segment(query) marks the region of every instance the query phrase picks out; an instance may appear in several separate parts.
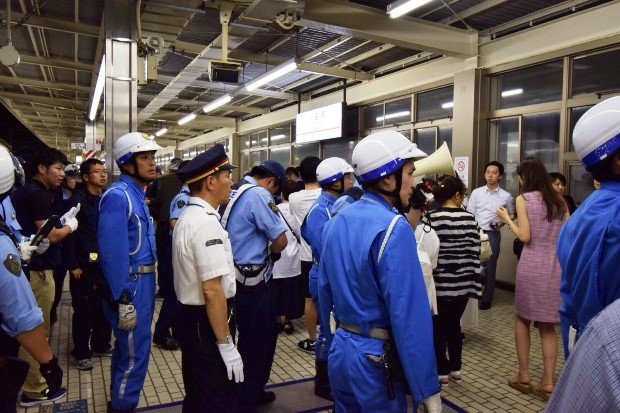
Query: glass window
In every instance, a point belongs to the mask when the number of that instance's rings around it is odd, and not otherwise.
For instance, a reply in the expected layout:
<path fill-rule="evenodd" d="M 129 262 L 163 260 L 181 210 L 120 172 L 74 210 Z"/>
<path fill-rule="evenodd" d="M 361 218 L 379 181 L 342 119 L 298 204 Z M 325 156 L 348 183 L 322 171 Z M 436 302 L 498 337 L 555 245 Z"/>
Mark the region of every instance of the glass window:
<path fill-rule="evenodd" d="M 267 160 L 267 151 L 265 148 L 264 150 L 260 150 L 252 151 L 250 154 L 250 159 L 251 163 L 250 168 L 257 165 L 266 160 Z"/>
<path fill-rule="evenodd" d="M 290 146 L 286 146 L 286 147 L 270 149 L 270 154 L 269 159 L 274 160 L 278 162 L 286 169 L 290 164 L 290 153 L 291 149 Z"/>
<path fill-rule="evenodd" d="M 420 149 L 426 153 L 429 154 L 435 151 L 436 137 L 436 128 L 432 127 L 433 128 L 416 129 L 415 134 L 415 142 Z"/>
<path fill-rule="evenodd" d="M 489 160 L 496 160 L 503 164 L 505 168 L 504 178 L 500 182 L 501 187 L 514 194 L 518 193 L 518 181 L 516 172 L 516 168 L 520 160 L 519 155 L 519 117 L 509 117 L 490 121 L 490 149 Z"/>
<path fill-rule="evenodd" d="M 241 149 L 247 149 L 250 147 L 251 139 L 251 135 L 242 135 L 240 138 Z"/>
<path fill-rule="evenodd" d="M 249 152 L 247 151 L 242 151 L 240 154 L 240 175 L 243 176 L 245 172 L 249 170 L 250 169 L 249 160 Z"/>
<path fill-rule="evenodd" d="M 585 168 L 580 164 L 570 166 L 569 183 L 570 194 L 578 205 L 582 203 L 595 189 L 593 185 L 593 178 L 591 174 L 585 170 Z"/>
<path fill-rule="evenodd" d="M 592 105 L 588 106 L 575 107 L 570 109 L 570 128 L 569 133 L 570 151 L 573 152 L 575 151 L 572 138 L 572 135 L 577 122 L 585 112 L 593 106 Z"/>
<path fill-rule="evenodd" d="M 293 152 L 293 160 L 292 165 L 299 165 L 302 159 L 303 159 L 307 156 L 319 156 L 319 143 L 319 142 L 302 145 L 298 145 L 294 147 Z"/>
<path fill-rule="evenodd" d="M 385 114 L 383 118 L 384 124 L 385 126 L 403 123 L 411 122 L 411 96 L 405 98 L 391 101 L 385 103 Z"/>
<path fill-rule="evenodd" d="M 348 137 L 356 138 L 359 131 L 359 107 L 354 107 L 352 108 L 347 108 L 346 113 L 344 134 Z"/>
<path fill-rule="evenodd" d="M 620 49 L 611 51 L 587 56 L 579 56 L 572 59 L 572 70 L 573 74 L 572 79 L 572 95 L 601 92 L 620 89 L 620 76 L 618 76 L 618 68 L 620 65 Z"/>
<path fill-rule="evenodd" d="M 453 86 L 450 86 L 421 93 L 417 95 L 417 99 L 416 122 L 418 122 L 453 117 Z"/>
<path fill-rule="evenodd" d="M 362 129 L 365 130 L 379 127 L 383 126 L 384 108 L 384 104 L 382 103 L 380 104 L 362 108 L 362 116 L 363 120 Z"/>
<path fill-rule="evenodd" d="M 509 108 L 534 104 L 561 100 L 562 96 L 562 82 L 563 76 L 562 61 L 554 61 L 548 63 L 509 72 L 498 75 L 492 78 L 493 96 L 495 100 L 495 107 L 499 109 Z"/>
<path fill-rule="evenodd" d="M 403 130 L 399 130 L 398 132 L 402 134 L 411 140 L 411 129 L 407 129 Z"/>
<path fill-rule="evenodd" d="M 324 158 L 333 157 L 339 157 L 345 160 L 350 163 L 353 150 L 357 142 L 353 140 L 336 139 L 332 140 L 323 142 L 323 154 Z"/>
<path fill-rule="evenodd" d="M 522 141 L 522 158 L 534 156 L 541 160 L 545 166 L 548 172 L 559 171 L 559 139 L 560 117 L 559 111 L 552 113 L 547 113 L 523 116 Z"/>
<path fill-rule="evenodd" d="M 182 158 L 183 160 L 187 160 L 191 158 L 190 157 L 189 150 L 183 150 L 182 153 Z"/>
<path fill-rule="evenodd" d="M 437 147 L 439 147 L 444 143 L 442 142 L 447 142 L 448 148 L 449 148 L 451 153 L 452 153 L 452 133 L 453 129 L 452 126 L 444 126 L 438 128 L 438 140 Z"/>
<path fill-rule="evenodd" d="M 268 142 L 268 133 L 265 129 L 265 131 L 262 131 L 255 133 L 252 134 L 252 147 L 256 147 L 267 146 Z"/>
<path fill-rule="evenodd" d="M 270 145 L 275 145 L 283 143 L 286 143 L 291 141 L 290 125 L 284 125 L 270 130 Z"/>

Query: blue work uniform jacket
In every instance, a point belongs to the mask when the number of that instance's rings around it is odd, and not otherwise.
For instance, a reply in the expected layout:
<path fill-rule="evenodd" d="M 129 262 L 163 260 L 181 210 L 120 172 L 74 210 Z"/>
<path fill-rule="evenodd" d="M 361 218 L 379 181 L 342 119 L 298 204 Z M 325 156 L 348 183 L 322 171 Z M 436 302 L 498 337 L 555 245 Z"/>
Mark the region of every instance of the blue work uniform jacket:
<path fill-rule="evenodd" d="M 319 265 L 319 293 L 321 326 L 329 317 L 329 311 L 333 306 L 340 321 L 361 327 L 363 335 L 368 335 L 369 328 L 383 328 L 390 329 L 415 402 L 418 403 L 439 391 L 438 379 L 433 342 L 433 329 L 424 280 L 417 254 L 412 254 L 416 247 L 414 232 L 405 218 L 401 216 L 396 222 L 383 250 L 380 262 L 378 258 L 387 230 L 396 214 L 383 198 L 373 193 L 366 192 L 360 201 L 343 210 L 325 225 L 323 236 L 321 258 Z"/>
<path fill-rule="evenodd" d="M 98 235 L 99 257 L 102 269 L 111 291 L 113 300 L 118 300 L 123 291 L 128 291 L 133 295 L 135 291 L 135 282 L 138 277 L 137 271 L 140 265 L 152 265 L 156 261 L 155 238 L 154 226 L 144 199 L 145 190 L 134 180 L 125 174 L 121 174 L 120 179 L 109 188 L 103 195 L 99 205 L 98 228 Z"/>
<path fill-rule="evenodd" d="M 311 246 L 312 253 L 314 262 L 310 274 L 316 277 L 318 273 L 318 263 L 320 259 L 322 240 L 322 236 L 325 223 L 331 219 L 331 210 L 334 205 L 336 198 L 324 191 L 323 190 L 310 208 L 306 217 L 301 227 L 301 234 L 306 242 Z"/>
<path fill-rule="evenodd" d="M 565 357 L 568 358 L 568 332 L 571 325 L 576 323 L 578 327 L 578 334 L 584 331 L 587 323 L 604 308 L 620 297 L 620 182 L 603 181 L 600 188 L 592 193 L 580 206 L 560 230 L 557 247 L 560 265 L 562 269 L 561 288 L 562 303 L 560 309 L 561 323 Z"/>

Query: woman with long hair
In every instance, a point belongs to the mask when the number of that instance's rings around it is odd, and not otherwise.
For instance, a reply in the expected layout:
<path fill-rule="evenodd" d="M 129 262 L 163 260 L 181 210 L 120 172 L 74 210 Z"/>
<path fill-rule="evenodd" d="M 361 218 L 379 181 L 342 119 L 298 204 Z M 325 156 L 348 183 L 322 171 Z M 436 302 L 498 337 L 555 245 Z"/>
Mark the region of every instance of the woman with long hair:
<path fill-rule="evenodd" d="M 553 187 L 543 164 L 536 157 L 528 157 L 518 165 L 517 170 L 521 194 L 516 199 L 516 208 L 518 219 L 518 224 L 511 220 L 507 210 L 502 207 L 498 210 L 498 215 L 524 244 L 523 251 L 517 267 L 515 291 L 515 341 L 519 367 L 518 374 L 507 382 L 510 386 L 524 393 L 532 392 L 546 402 L 554 388 L 553 381 L 558 349 L 558 343 L 554 325 L 560 322 L 559 309 L 561 303 L 560 288 L 561 269 L 557 257 L 556 248 L 560 228 L 569 215 L 568 209 L 563 198 Z M 532 320 L 536 322 L 542 342 L 543 375 L 539 384 L 532 387 L 529 366 L 530 338 L 530 324 Z"/>
<path fill-rule="evenodd" d="M 437 314 L 433 318 L 435 352 L 440 384 L 448 384 L 449 380 L 460 381 L 462 360 L 462 338 L 460 322 L 469 298 L 478 299 L 481 295 L 482 287 L 478 280 L 481 270 L 479 258 L 480 252 L 480 239 L 474 215 L 462 208 L 462 203 L 466 194 L 463 182 L 457 177 L 448 176 L 443 179 L 441 184 L 433 187 L 434 198 L 442 207 L 429 212 L 431 225 L 439 238 L 439 252 L 437 265 L 433 272 L 437 299 Z"/>

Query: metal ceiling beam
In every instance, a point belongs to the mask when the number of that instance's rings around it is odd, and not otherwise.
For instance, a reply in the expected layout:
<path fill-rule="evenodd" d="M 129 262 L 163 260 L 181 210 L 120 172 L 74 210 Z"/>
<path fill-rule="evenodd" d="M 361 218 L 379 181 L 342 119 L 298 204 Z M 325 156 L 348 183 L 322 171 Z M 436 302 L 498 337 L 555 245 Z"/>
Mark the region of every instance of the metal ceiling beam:
<path fill-rule="evenodd" d="M 460 12 L 455 16 L 454 15 L 448 18 L 444 19 L 440 21 L 441 24 L 450 25 L 456 22 L 461 20 L 483 12 L 489 9 L 498 6 L 508 1 L 506 0 L 487 0 L 474 6 L 464 10 Z"/>
<path fill-rule="evenodd" d="M 269 113 L 269 110 L 267 109 L 257 107 L 253 107 L 245 105 L 228 104 L 220 106 L 217 110 L 228 110 L 236 112 L 241 112 L 251 114 L 259 115 Z M 204 106 L 207 103 L 195 100 L 180 99 L 176 99 L 170 102 L 171 104 L 186 107 L 192 108 L 196 108 Z M 181 112 L 167 111 L 159 111 L 158 114 L 163 113 L 175 113 L 181 118 L 185 113 Z M 145 98 L 145 97 L 150 99 L 154 97 L 154 95 L 140 93 L 139 97 Z"/>
<path fill-rule="evenodd" d="M 204 129 L 207 127 L 234 127 L 237 119 L 203 114 L 196 116 L 198 117 L 186 125 L 183 125 L 182 128 L 200 129 Z M 151 117 L 150 121 L 154 122 L 163 121 L 172 122 L 176 123 L 185 113 L 171 112 L 165 112 L 160 114 L 156 114 Z"/>
<path fill-rule="evenodd" d="M 20 53 L 20 57 L 21 63 L 40 65 L 74 70 L 78 70 L 82 71 L 91 72 L 93 65 L 91 64 L 76 62 L 72 60 L 67 59 L 55 58 L 48 58 L 25 54 Z"/>
<path fill-rule="evenodd" d="M 57 18 L 45 17 L 39 16 L 35 14 L 27 18 L 23 24 L 29 26 L 52 30 L 54 30 L 71 33 L 76 33 L 88 36 L 97 37 L 99 33 L 99 26 L 73 22 Z M 11 15 L 12 19 L 11 24 L 15 25 L 22 20 L 25 16 L 24 14 L 12 11 Z"/>
<path fill-rule="evenodd" d="M 347 70 L 334 67 L 324 66 L 319 65 L 305 62 L 300 62 L 297 69 L 304 71 L 313 73 L 323 75 L 354 80 L 366 81 L 374 79 L 374 75 L 373 74 L 360 71 Z"/>
<path fill-rule="evenodd" d="M 73 109 L 85 111 L 87 110 L 88 102 L 84 100 L 75 100 L 60 98 L 53 98 L 45 96 L 29 95 L 11 92 L 0 92 L 0 98 L 6 98 L 14 100 L 23 101 L 46 104 L 57 107 L 65 107 Z"/>
<path fill-rule="evenodd" d="M 257 54 L 241 50 L 229 50 L 229 59 L 242 62 L 276 65 L 283 63 L 289 59 L 275 55 L 269 55 L 262 53 Z M 175 40 L 170 43 L 169 47 L 173 45 L 176 50 L 182 50 L 197 54 L 203 51 L 205 47 L 204 45 L 188 42 Z M 212 47 L 205 55 L 205 57 L 218 60 L 221 59 L 221 48 L 217 47 Z"/>
<path fill-rule="evenodd" d="M 251 92 L 249 92 L 242 89 L 237 92 L 239 94 L 252 95 L 275 98 L 289 101 L 296 100 L 297 98 L 296 94 L 292 93 L 272 91 L 264 89 L 256 89 Z M 213 90 L 232 91 L 238 88 L 239 85 L 211 82 L 198 79 L 191 82 L 189 86 Z M 158 75 L 158 83 L 166 84 L 172 81 L 173 77 L 162 75 Z"/>
<path fill-rule="evenodd" d="M 53 107 L 46 106 L 40 107 L 42 106 L 21 105 L 17 105 L 13 104 L 13 109 L 23 112 L 31 112 L 45 114 L 58 114 L 59 110 L 53 108 Z M 61 115 L 83 116 L 85 112 L 81 111 L 72 109 L 63 108 L 60 112 Z"/>
<path fill-rule="evenodd" d="M 67 124 L 84 125 L 84 120 L 59 118 L 47 116 L 31 115 L 23 115 L 19 118 L 36 121 L 38 120 L 47 122 L 51 122 Z"/>
<path fill-rule="evenodd" d="M 0 76 L 0 84 L 16 84 L 20 85 L 52 89 L 67 90 L 80 92 L 84 92 L 88 93 L 91 89 L 88 87 L 65 83 L 57 82 L 50 82 L 42 81 L 37 79 L 25 78 L 16 78 L 8 76 Z"/>
<path fill-rule="evenodd" d="M 301 26 L 311 27 L 329 32 L 345 35 L 391 44 L 408 49 L 428 51 L 445 55 L 466 58 L 477 55 L 478 37 L 475 31 L 458 29 L 418 19 L 408 18 L 391 19 L 385 12 L 372 8 L 351 3 L 340 2 L 335 0 L 307 0 L 301 20 L 297 24 Z"/>

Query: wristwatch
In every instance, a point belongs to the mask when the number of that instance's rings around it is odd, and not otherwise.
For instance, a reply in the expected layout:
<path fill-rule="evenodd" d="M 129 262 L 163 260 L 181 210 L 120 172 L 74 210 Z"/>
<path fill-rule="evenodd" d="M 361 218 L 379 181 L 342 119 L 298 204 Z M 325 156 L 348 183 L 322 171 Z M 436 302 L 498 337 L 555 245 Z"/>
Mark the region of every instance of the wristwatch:
<path fill-rule="evenodd" d="M 219 339 L 216 340 L 216 344 L 229 344 L 233 343 L 233 342 L 232 338 L 230 334 L 227 334 L 224 339 L 219 340 Z"/>

